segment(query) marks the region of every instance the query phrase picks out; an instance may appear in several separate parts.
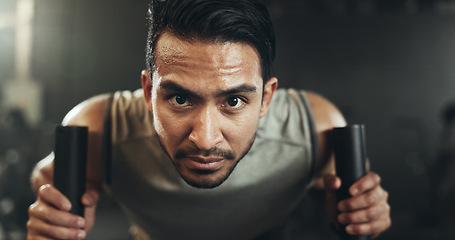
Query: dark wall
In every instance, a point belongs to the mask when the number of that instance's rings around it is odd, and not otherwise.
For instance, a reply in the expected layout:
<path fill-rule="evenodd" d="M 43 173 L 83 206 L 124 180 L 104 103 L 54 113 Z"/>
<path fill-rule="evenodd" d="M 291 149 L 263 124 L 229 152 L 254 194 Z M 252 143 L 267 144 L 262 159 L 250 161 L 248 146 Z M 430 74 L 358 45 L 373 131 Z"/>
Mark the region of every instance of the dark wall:
<path fill-rule="evenodd" d="M 70 107 L 91 96 L 102 93 L 123 89 L 134 89 L 140 87 L 140 71 L 145 67 L 144 58 L 146 27 L 146 22 L 145 18 L 148 5 L 146 1 L 107 1 L 103 0 L 87 1 L 68 1 L 42 0 L 37 2 L 36 15 L 34 69 L 35 77 L 44 83 L 46 88 L 45 111 L 46 120 L 59 121 Z"/>
<path fill-rule="evenodd" d="M 334 102 L 344 113 L 350 123 L 366 123 L 368 149 L 372 170 L 379 172 L 383 178 L 383 184 L 390 193 L 393 215 L 395 233 L 417 231 L 419 235 L 409 239 L 437 239 L 434 234 L 441 231 L 428 229 L 426 224 L 434 220 L 434 216 L 428 217 L 428 212 L 446 211 L 453 214 L 454 210 L 446 205 L 453 197 L 453 186 L 450 194 L 442 193 L 437 189 L 446 189 L 445 185 L 451 185 L 450 174 L 455 170 L 453 154 L 441 156 L 443 146 L 442 132 L 447 132 L 442 122 L 442 111 L 455 97 L 455 71 L 453 67 L 455 60 L 455 16 L 424 14 L 412 16 L 393 15 L 379 16 L 311 16 L 285 15 L 276 21 L 278 44 L 278 55 L 276 63 L 276 72 L 282 87 L 294 87 L 308 89 L 322 94 Z M 427 227 L 416 227 L 419 223 Z"/>
<path fill-rule="evenodd" d="M 436 14 L 427 12 L 410 15 L 399 12 L 361 15 L 332 13 L 323 7 L 311 8 L 296 1 L 264 1 L 269 6 L 274 19 L 278 44 L 275 71 L 281 87 L 301 88 L 320 93 L 335 103 L 343 112 L 350 123 L 366 123 L 368 150 L 371 161 L 372 170 L 379 172 L 383 178 L 383 185 L 390 193 L 394 226 L 383 239 L 398 239 L 404 233 L 411 234 L 408 239 L 436 239 L 454 233 L 444 227 L 454 223 L 446 219 L 455 212 L 454 208 L 448 207 L 455 191 L 453 185 L 447 184 L 454 167 L 452 154 L 441 155 L 441 132 L 447 132 L 441 119 L 441 110 L 455 98 L 455 71 L 452 66 L 455 62 L 455 15 Z M 43 84 L 45 91 L 45 117 L 43 126 L 52 126 L 60 121 L 69 109 L 81 101 L 96 94 L 140 87 L 140 72 L 144 67 L 147 1 L 139 0 L 120 1 L 106 0 L 85 0 L 75 1 L 37 0 L 36 9 L 33 66 L 34 77 Z M 0 78 L 11 77 L 9 63 L 0 56 Z M 45 143 L 42 152 L 50 151 L 52 143 L 49 130 L 42 133 Z M 0 49 L 0 53 L 13 54 L 9 49 Z M 3 32 L 2 39 L 9 39 L 8 35 Z"/>

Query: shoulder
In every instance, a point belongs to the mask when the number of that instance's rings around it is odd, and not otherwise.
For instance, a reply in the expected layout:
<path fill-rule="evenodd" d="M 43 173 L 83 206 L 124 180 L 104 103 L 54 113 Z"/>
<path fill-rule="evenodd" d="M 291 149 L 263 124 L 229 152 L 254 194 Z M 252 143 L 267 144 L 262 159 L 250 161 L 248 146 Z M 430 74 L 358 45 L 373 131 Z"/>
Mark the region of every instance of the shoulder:
<path fill-rule="evenodd" d="M 317 130 L 318 132 L 330 130 L 335 127 L 341 127 L 346 125 L 346 122 L 342 114 L 336 106 L 326 98 L 316 93 L 312 92 L 307 92 L 307 97 L 313 112 L 316 123 Z"/>
<path fill-rule="evenodd" d="M 299 94 L 305 95 L 315 119 L 318 129 L 322 131 L 326 129 L 330 129 L 334 127 L 338 127 L 346 125 L 345 120 L 342 114 L 334 104 L 326 98 L 319 94 L 314 92 L 302 90 L 290 89 L 278 89 L 275 93 L 273 98 L 272 111 L 276 111 L 277 115 L 282 115 L 285 109 L 289 111 L 295 110 L 290 107 L 289 103 L 295 101 L 289 101 L 294 98 Z"/>
<path fill-rule="evenodd" d="M 69 111 L 63 120 L 62 125 L 81 126 L 88 126 L 89 130 L 88 142 L 87 173 L 88 186 L 91 188 L 100 189 L 101 185 L 101 140 L 105 108 L 110 95 L 104 94 L 89 99 L 82 102 Z M 39 162 L 33 171 L 31 179 L 35 190 L 37 191 L 40 186 L 44 184 L 52 183 L 54 158 L 53 154 L 51 154 Z"/>
<path fill-rule="evenodd" d="M 102 128 L 104 116 L 106 105 L 109 99 L 110 95 L 108 94 L 101 95 L 95 96 L 84 101 L 75 106 L 74 108 L 69 111 L 63 120 L 62 125 L 88 126 L 90 131 L 97 130 L 101 130 Z"/>

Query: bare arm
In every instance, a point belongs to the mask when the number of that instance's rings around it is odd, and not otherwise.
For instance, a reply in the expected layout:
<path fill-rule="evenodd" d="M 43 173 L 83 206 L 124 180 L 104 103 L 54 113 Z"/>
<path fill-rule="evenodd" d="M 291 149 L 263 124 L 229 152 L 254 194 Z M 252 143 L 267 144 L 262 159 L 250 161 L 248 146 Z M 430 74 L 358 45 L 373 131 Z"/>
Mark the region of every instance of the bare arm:
<path fill-rule="evenodd" d="M 78 105 L 69 112 L 63 121 L 62 125 L 83 126 L 88 126 L 89 130 L 88 139 L 87 174 L 87 191 L 84 195 L 81 200 L 85 207 L 85 219 L 68 213 L 71 207 L 68 199 L 52 186 L 54 157 L 52 153 L 38 163 L 33 170 L 31 177 L 32 186 L 37 196 L 36 202 L 31 205 L 29 209 L 29 220 L 27 224 L 29 239 L 42 238 L 40 237 L 63 239 L 83 239 L 94 224 L 96 203 L 97 202 L 102 181 L 101 170 L 101 153 L 103 126 L 104 111 L 108 96 L 104 95 L 89 99 Z M 81 230 L 83 227 L 85 231 Z"/>
<path fill-rule="evenodd" d="M 356 235 L 377 235 L 389 228 L 391 224 L 390 213 L 390 207 L 388 203 L 388 193 L 380 186 L 380 178 L 376 173 L 370 172 L 352 185 L 349 190 L 352 197 L 337 203 L 336 198 L 335 191 L 340 188 L 342 181 L 336 176 L 335 169 L 335 163 L 331 136 L 331 132 L 334 127 L 344 127 L 346 123 L 341 113 L 335 106 L 325 99 L 315 94 L 309 94 L 309 100 L 314 112 L 319 140 L 319 165 L 316 176 L 314 188 L 319 190 L 326 189 L 326 209 L 330 217 L 335 224 L 341 224 L 346 225 L 346 230 L 349 234 Z"/>
<path fill-rule="evenodd" d="M 316 125 L 316 130 L 318 137 L 318 144 L 319 148 L 318 155 L 318 167 L 314 184 L 314 189 L 321 190 L 325 189 L 323 180 L 324 176 L 331 174 L 335 175 L 334 155 L 332 150 L 331 137 L 331 132 L 333 128 L 346 126 L 346 122 L 340 111 L 329 101 L 321 96 L 314 93 L 308 93 L 308 97 L 314 114 Z"/>
<path fill-rule="evenodd" d="M 31 176 L 31 181 L 32 187 L 35 193 L 37 193 L 40 187 L 47 184 L 52 184 L 53 174 L 53 166 L 54 154 L 52 153 L 46 157 L 39 162 L 38 163 L 33 170 Z"/>

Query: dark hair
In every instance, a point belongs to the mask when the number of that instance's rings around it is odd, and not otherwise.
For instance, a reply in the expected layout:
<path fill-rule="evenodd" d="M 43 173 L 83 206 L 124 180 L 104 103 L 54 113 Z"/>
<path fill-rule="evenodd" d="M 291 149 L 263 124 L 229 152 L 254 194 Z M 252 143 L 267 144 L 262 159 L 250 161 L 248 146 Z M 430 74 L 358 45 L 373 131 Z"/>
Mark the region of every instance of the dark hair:
<path fill-rule="evenodd" d="M 274 31 L 270 15 L 266 7 L 254 0 L 151 0 L 149 11 L 149 30 L 148 34 L 146 56 L 147 68 L 151 74 L 155 65 L 154 52 L 157 41 L 164 31 L 169 31 L 177 36 L 181 38 L 190 40 L 194 39 L 202 41 L 213 42 L 240 42 L 248 44 L 255 48 L 259 54 L 263 81 L 267 81 L 272 76 L 272 65 L 275 55 L 275 38 Z"/>

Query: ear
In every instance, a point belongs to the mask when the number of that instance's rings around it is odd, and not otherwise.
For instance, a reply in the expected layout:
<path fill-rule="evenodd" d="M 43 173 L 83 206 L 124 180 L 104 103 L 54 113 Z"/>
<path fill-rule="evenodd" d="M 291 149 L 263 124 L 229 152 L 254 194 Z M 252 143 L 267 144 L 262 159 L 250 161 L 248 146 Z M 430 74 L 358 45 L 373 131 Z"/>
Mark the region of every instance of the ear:
<path fill-rule="evenodd" d="M 152 86 L 152 82 L 148 71 L 147 70 L 143 70 L 141 73 L 141 81 L 145 100 L 150 110 L 152 110 L 151 95 Z"/>
<path fill-rule="evenodd" d="M 260 112 L 260 118 L 261 118 L 266 115 L 270 106 L 274 93 L 277 88 L 278 84 L 278 79 L 274 77 L 272 78 L 270 78 L 266 83 L 264 87 L 264 91 L 262 104 Z"/>

